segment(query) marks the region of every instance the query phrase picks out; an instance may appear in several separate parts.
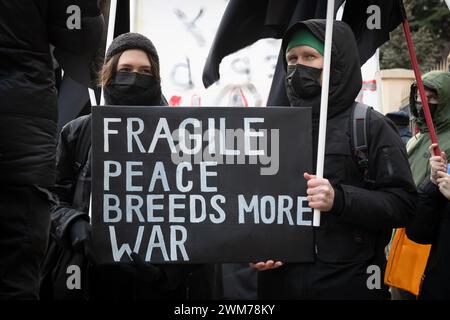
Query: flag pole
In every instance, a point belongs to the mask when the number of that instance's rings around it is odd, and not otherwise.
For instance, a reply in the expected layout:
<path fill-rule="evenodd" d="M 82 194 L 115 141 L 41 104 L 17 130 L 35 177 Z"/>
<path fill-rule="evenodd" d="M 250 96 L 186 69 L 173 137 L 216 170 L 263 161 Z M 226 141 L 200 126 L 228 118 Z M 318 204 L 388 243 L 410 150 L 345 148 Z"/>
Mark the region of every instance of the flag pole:
<path fill-rule="evenodd" d="M 137 5 L 136 0 L 130 0 L 130 32 L 136 32 L 136 23 L 137 9 Z"/>
<path fill-rule="evenodd" d="M 432 120 L 427 98 L 426 97 L 425 91 L 418 63 L 410 30 L 410 28 L 405 9 L 401 0 L 399 4 L 400 5 L 403 17 L 403 21 L 402 23 L 403 29 L 407 43 L 409 53 L 411 62 L 414 72 L 416 80 L 419 93 L 422 103 L 425 115 L 426 124 L 428 128 L 431 141 L 434 144 L 438 144 L 438 140 Z M 437 156 L 441 156 L 441 152 L 438 145 L 434 150 L 434 154 Z"/>
<path fill-rule="evenodd" d="M 325 151 L 326 133 L 327 121 L 328 103 L 331 62 L 331 53 L 332 37 L 334 17 L 334 8 L 335 0 L 328 0 L 327 8 L 325 40 L 324 55 L 324 64 L 322 82 L 320 113 L 319 127 L 318 144 L 317 157 L 316 178 L 323 178 Z M 320 212 L 318 209 L 314 209 L 313 220 L 313 226 L 317 227 L 320 226 Z"/>
<path fill-rule="evenodd" d="M 116 16 L 117 6 L 117 0 L 111 0 L 109 13 L 108 24 L 107 37 L 105 49 L 105 56 L 110 45 L 114 38 L 114 32 Z M 100 105 L 104 105 L 105 104 L 103 88 L 102 87 L 101 94 L 101 98 Z"/>
<path fill-rule="evenodd" d="M 95 93 L 93 89 L 89 88 L 88 87 L 88 92 L 91 105 L 92 106 L 97 106 L 97 103 Z"/>

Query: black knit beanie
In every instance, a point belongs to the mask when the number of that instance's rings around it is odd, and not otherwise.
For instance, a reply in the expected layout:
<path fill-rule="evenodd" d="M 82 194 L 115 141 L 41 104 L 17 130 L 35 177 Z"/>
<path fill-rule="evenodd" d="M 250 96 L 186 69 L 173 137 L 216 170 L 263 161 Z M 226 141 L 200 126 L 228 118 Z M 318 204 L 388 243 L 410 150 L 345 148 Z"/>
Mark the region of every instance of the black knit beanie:
<path fill-rule="evenodd" d="M 107 51 L 105 59 L 105 63 L 110 59 L 116 54 L 132 49 L 138 49 L 142 50 L 148 54 L 156 63 L 159 67 L 159 58 L 155 47 L 149 39 L 143 35 L 138 33 L 125 33 L 115 38 L 112 42 Z"/>

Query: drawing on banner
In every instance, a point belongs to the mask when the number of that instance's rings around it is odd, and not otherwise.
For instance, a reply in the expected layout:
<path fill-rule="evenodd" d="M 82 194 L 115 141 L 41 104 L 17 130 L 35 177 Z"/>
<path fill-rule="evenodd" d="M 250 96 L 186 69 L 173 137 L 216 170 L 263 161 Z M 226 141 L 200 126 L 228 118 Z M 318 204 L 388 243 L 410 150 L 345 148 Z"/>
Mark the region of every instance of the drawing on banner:
<path fill-rule="evenodd" d="M 173 95 L 169 100 L 169 105 L 172 106 L 180 106 L 181 104 L 182 98 L 181 96 Z"/>
<path fill-rule="evenodd" d="M 204 47 L 206 42 L 204 37 L 202 34 L 201 30 L 197 27 L 196 23 L 198 19 L 202 16 L 204 12 L 204 8 L 199 9 L 198 13 L 194 19 L 190 20 L 189 19 L 184 12 L 180 9 L 176 8 L 174 12 L 178 19 L 180 19 L 183 23 L 187 31 L 195 38 L 196 42 L 199 47 Z"/>
<path fill-rule="evenodd" d="M 241 85 L 231 84 L 227 85 L 222 88 L 214 101 L 215 105 L 221 106 L 240 107 L 247 107 L 251 106 L 258 107 L 262 106 L 262 99 L 260 94 L 254 84 L 250 83 L 239 84 Z"/>
<path fill-rule="evenodd" d="M 200 107 L 202 105 L 201 102 L 201 96 L 197 94 L 193 94 L 191 98 L 191 106 L 198 107 Z"/>
<path fill-rule="evenodd" d="M 245 58 L 236 58 L 232 60 L 231 65 L 232 70 L 237 73 L 240 74 L 246 75 L 247 79 L 247 81 L 251 81 L 251 74 L 250 61 L 248 57 L 243 57 Z"/>
<path fill-rule="evenodd" d="M 194 88 L 195 86 L 194 81 L 193 83 L 192 77 L 191 66 L 189 57 L 186 57 L 186 62 L 176 64 L 172 69 L 171 75 L 170 78 L 172 82 L 173 83 L 178 86 L 184 89 L 184 90 L 188 90 Z"/>

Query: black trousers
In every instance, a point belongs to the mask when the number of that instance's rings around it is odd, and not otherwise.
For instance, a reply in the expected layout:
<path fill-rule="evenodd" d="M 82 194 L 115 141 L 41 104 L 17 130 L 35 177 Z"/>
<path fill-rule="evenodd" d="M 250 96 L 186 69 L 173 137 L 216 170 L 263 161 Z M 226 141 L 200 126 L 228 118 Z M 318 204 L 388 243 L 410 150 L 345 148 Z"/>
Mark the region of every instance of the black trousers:
<path fill-rule="evenodd" d="M 248 263 L 228 263 L 222 265 L 223 273 L 223 298 L 229 300 L 257 300 L 257 271 L 249 267 Z"/>
<path fill-rule="evenodd" d="M 388 289 L 383 283 L 384 274 L 380 273 L 378 278 L 379 288 L 368 289 L 367 282 L 370 275 L 366 273 L 367 267 L 373 263 L 369 263 L 357 262 L 349 263 L 324 263 L 317 259 L 314 263 L 294 264 L 287 264 L 277 269 L 258 272 L 258 298 L 266 300 L 380 300 L 385 300 L 389 299 L 389 294 Z M 374 263 L 376 265 L 380 267 L 380 271 L 384 269 L 384 263 Z"/>
<path fill-rule="evenodd" d="M 41 267 L 47 246 L 50 223 L 50 217 L 49 213 L 50 203 L 45 194 L 32 187 L 2 187 L 0 191 L 0 300 L 13 299 L 28 299 L 32 300 L 39 299 L 39 288 Z"/>

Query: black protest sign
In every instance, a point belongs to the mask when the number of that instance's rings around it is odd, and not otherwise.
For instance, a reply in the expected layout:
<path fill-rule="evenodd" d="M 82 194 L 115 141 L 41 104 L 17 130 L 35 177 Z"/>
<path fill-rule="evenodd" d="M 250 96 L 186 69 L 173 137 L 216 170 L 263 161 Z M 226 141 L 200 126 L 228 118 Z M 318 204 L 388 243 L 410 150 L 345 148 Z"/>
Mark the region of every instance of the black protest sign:
<path fill-rule="evenodd" d="M 92 217 L 94 244 L 97 257 L 103 263 L 129 261 L 130 252 L 136 252 L 146 261 L 162 263 L 254 262 L 272 259 L 289 262 L 304 262 L 313 260 L 312 213 L 306 202 L 306 184 L 302 173 L 311 169 L 311 117 L 309 109 L 293 108 L 236 108 L 208 107 L 195 108 L 179 107 L 110 107 L 101 106 L 93 108 L 92 134 L 93 190 Z"/>

